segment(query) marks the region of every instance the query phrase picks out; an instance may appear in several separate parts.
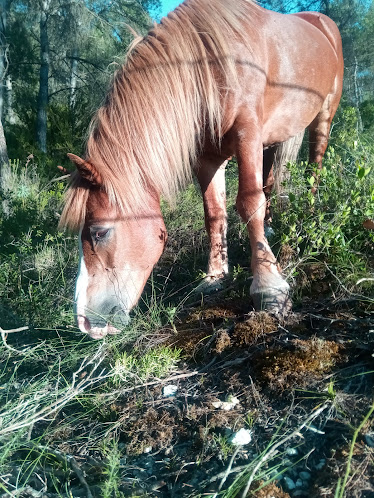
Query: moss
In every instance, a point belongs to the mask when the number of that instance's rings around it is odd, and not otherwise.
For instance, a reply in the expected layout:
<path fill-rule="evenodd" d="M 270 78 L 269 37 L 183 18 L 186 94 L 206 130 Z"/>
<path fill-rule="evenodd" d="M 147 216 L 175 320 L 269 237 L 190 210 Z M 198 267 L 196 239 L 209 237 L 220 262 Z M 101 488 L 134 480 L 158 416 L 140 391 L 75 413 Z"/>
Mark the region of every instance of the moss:
<path fill-rule="evenodd" d="M 277 486 L 274 482 L 273 482 L 265 486 L 258 490 L 258 484 L 260 483 L 255 483 L 251 488 L 247 496 L 254 496 L 257 498 L 290 498 L 290 495 Z"/>
<path fill-rule="evenodd" d="M 267 383 L 275 388 L 281 387 L 284 389 L 291 387 L 296 383 L 301 382 L 312 375 L 320 375 L 332 369 L 341 356 L 340 351 L 342 346 L 332 341 L 326 341 L 315 338 L 308 340 L 293 340 L 294 350 L 283 350 L 279 348 L 274 348 L 261 353 L 255 359 L 255 368 L 262 379 Z"/>
<path fill-rule="evenodd" d="M 154 449 L 163 449 L 169 446 L 174 436 L 175 429 L 177 428 L 175 418 L 172 414 L 165 410 L 157 411 L 153 408 L 149 408 L 139 419 L 134 422 L 131 428 L 127 433 L 129 439 L 129 443 L 127 447 L 127 453 L 130 455 L 142 454 L 148 446 Z"/>
<path fill-rule="evenodd" d="M 182 331 L 178 326 L 177 328 L 178 334 L 175 336 L 169 339 L 168 344 L 176 347 L 182 350 L 184 354 L 188 357 L 194 357 L 199 351 L 210 337 L 211 337 L 212 333 L 206 326 L 202 330 L 194 327 L 189 327 L 184 324 Z"/>
<path fill-rule="evenodd" d="M 273 332 L 277 329 L 277 323 L 274 317 L 265 312 L 260 312 L 258 313 L 251 313 L 249 318 L 245 322 L 237 323 L 234 330 L 234 337 L 239 346 L 247 345 L 246 346 L 253 344 L 259 336 Z"/>
<path fill-rule="evenodd" d="M 234 310 L 230 307 L 226 306 L 222 307 L 223 306 L 210 306 L 196 311 L 190 315 L 186 321 L 188 323 L 196 321 L 206 321 L 215 322 L 219 320 L 229 319 L 231 318 L 235 318 L 236 314 Z"/>
<path fill-rule="evenodd" d="M 216 341 L 215 351 L 219 354 L 223 352 L 223 351 L 231 346 L 231 340 L 229 335 L 227 331 L 223 329 L 217 332 Z"/>

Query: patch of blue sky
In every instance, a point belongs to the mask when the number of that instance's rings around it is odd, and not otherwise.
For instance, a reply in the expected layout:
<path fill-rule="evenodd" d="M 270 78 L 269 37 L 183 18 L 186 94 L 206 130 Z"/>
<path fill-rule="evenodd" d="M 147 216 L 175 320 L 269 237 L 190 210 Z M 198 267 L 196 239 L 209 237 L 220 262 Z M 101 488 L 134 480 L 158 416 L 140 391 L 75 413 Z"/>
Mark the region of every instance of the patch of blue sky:
<path fill-rule="evenodd" d="M 156 15 L 152 16 L 154 15 L 151 12 L 152 17 L 154 17 L 156 21 L 159 21 L 162 17 L 166 16 L 169 12 L 175 9 L 183 0 L 161 0 L 161 7 L 158 11 Z"/>

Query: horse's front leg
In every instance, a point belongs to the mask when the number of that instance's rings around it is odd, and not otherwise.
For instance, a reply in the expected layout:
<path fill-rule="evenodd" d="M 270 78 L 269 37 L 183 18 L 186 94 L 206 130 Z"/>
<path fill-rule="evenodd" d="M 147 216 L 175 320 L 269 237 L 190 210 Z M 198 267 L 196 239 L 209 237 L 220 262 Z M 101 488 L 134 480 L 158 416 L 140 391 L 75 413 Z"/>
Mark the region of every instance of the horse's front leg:
<path fill-rule="evenodd" d="M 204 281 L 204 286 L 207 290 L 216 288 L 220 281 L 228 272 L 227 238 L 226 240 L 227 224 L 226 199 L 225 174 L 225 169 L 227 162 L 218 156 L 205 156 L 200 159 L 196 175 L 201 188 L 203 199 L 206 229 L 210 240 L 210 252 L 207 272 L 207 276 Z"/>
<path fill-rule="evenodd" d="M 264 232 L 264 222 L 266 211 L 266 198 L 264 190 L 263 173 L 263 147 L 260 139 L 256 138 L 256 134 L 252 132 L 250 140 L 242 136 L 239 143 L 237 156 L 239 169 L 239 189 L 236 204 L 238 212 L 246 224 L 248 230 L 252 255 L 251 264 L 253 275 L 253 280 L 250 291 L 256 309 L 262 309 L 277 313 L 284 313 L 290 308 L 289 291 L 289 285 L 282 277 L 279 271 L 276 259 L 269 245 Z"/>

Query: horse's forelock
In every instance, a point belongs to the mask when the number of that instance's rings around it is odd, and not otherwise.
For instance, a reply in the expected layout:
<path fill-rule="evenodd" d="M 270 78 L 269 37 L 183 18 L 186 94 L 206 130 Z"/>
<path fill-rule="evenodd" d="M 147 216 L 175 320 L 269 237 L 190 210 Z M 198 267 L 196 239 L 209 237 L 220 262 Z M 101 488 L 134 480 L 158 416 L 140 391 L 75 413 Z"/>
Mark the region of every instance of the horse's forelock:
<path fill-rule="evenodd" d="M 70 184 L 65 194 L 65 201 L 63 210 L 59 222 L 59 229 L 67 229 L 73 232 L 78 232 L 84 222 L 86 215 L 86 207 L 90 191 L 90 187 L 89 182 L 81 177 L 79 173 L 76 170 L 71 176 Z"/>

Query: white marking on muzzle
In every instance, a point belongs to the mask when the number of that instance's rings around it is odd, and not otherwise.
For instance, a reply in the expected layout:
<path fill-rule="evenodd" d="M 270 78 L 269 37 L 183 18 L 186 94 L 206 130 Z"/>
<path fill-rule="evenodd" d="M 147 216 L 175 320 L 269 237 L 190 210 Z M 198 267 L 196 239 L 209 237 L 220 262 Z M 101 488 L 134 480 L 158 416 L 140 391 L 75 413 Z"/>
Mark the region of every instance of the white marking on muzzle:
<path fill-rule="evenodd" d="M 84 260 L 81 236 L 82 228 L 79 233 L 79 237 L 78 241 L 79 245 L 79 258 L 78 275 L 76 283 L 74 301 L 74 311 L 77 318 L 79 327 L 82 331 L 86 332 L 86 330 L 82 330 L 81 324 L 79 320 L 78 320 L 79 316 L 85 316 L 85 310 L 87 302 L 88 275 L 88 272 Z"/>

